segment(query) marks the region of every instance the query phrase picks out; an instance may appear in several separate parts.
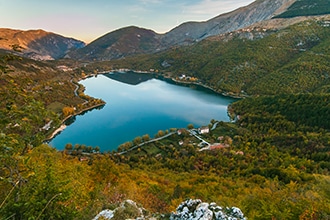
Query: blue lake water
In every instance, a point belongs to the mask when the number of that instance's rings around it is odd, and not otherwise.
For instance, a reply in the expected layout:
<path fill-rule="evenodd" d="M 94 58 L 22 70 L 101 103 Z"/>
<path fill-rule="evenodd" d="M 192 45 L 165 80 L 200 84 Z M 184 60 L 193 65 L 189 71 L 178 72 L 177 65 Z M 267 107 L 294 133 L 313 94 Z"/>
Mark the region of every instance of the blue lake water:
<path fill-rule="evenodd" d="M 196 127 L 209 124 L 211 119 L 226 121 L 230 121 L 227 112 L 227 105 L 236 100 L 231 98 L 221 96 L 203 89 L 194 89 L 169 83 L 158 79 L 149 79 L 136 85 L 120 82 L 109 78 L 103 75 L 98 75 L 98 77 L 89 78 L 80 82 L 86 87 L 85 93 L 93 97 L 100 98 L 106 101 L 106 105 L 101 109 L 96 109 L 75 117 L 75 121 L 71 124 L 51 141 L 50 145 L 60 150 L 64 149 L 66 143 L 77 144 L 84 144 L 87 146 L 99 146 L 102 151 L 109 151 L 116 150 L 119 145 L 125 142 L 133 140 L 135 137 L 147 134 L 152 138 L 160 130 L 166 130 L 172 128 L 186 128 L 188 124 L 192 124 Z"/>

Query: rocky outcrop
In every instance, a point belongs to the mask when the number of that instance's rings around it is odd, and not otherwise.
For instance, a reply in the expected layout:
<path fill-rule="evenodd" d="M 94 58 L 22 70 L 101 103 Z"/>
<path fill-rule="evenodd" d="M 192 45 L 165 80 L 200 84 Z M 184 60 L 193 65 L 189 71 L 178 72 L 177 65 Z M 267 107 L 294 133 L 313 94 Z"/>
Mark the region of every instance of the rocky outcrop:
<path fill-rule="evenodd" d="M 236 220 L 246 220 L 242 211 L 238 208 L 234 207 L 228 208 L 229 207 L 223 208 L 215 204 L 217 203 L 206 203 L 199 200 L 194 200 L 190 199 L 185 201 L 180 204 L 176 210 L 176 212 L 171 214 L 170 217 L 164 217 L 168 215 L 164 214 L 153 216 L 148 216 L 148 212 L 143 208 L 138 206 L 134 201 L 128 200 L 124 201 L 119 207 L 114 210 L 104 210 L 97 215 L 93 220 L 98 220 L 125 219 L 148 220 L 164 219 L 177 220 Z"/>
<path fill-rule="evenodd" d="M 170 216 L 170 220 L 229 220 L 227 219 L 234 220 L 245 220 L 244 215 L 240 209 L 235 207 L 228 208 L 228 207 L 224 208 L 216 205 L 216 203 L 211 203 L 211 204 L 203 202 L 200 200 L 194 200 L 190 199 L 180 204 L 175 213 Z"/>
<path fill-rule="evenodd" d="M 143 208 L 138 206 L 134 201 L 130 200 L 124 200 L 119 207 L 113 210 L 104 210 L 99 213 L 93 220 L 101 220 L 120 219 L 138 219 L 142 220 L 144 219 L 148 219 L 152 220 L 154 218 L 150 218 L 146 217 L 147 213 L 147 211 Z"/>
<path fill-rule="evenodd" d="M 7 50 L 14 50 L 18 54 L 30 58 L 37 60 L 52 60 L 56 59 L 61 58 L 71 50 L 73 50 L 84 47 L 85 43 L 81 41 L 72 38 L 68 38 L 60 35 L 48 32 L 41 30 L 31 30 L 27 31 L 8 29 L 4 28 L 0 28 L 0 48 Z"/>
<path fill-rule="evenodd" d="M 286 9 L 297 0 L 258 0 L 247 6 L 243 7 L 231 12 L 224 14 L 218 16 L 205 22 L 190 22 L 184 23 L 170 31 L 162 38 L 162 42 L 163 46 L 190 44 L 204 39 L 208 37 L 226 33 L 234 31 L 251 25 L 258 22 L 270 19 L 275 15 L 279 14 L 286 10 Z"/>

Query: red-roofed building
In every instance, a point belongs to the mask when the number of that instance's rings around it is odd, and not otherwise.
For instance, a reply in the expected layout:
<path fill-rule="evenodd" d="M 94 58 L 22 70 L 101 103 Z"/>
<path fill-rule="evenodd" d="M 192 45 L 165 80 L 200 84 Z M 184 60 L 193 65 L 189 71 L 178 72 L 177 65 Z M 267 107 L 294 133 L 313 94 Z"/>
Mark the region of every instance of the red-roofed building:
<path fill-rule="evenodd" d="M 225 147 L 223 144 L 217 143 L 212 145 L 208 148 L 211 150 L 214 150 L 226 148 Z"/>

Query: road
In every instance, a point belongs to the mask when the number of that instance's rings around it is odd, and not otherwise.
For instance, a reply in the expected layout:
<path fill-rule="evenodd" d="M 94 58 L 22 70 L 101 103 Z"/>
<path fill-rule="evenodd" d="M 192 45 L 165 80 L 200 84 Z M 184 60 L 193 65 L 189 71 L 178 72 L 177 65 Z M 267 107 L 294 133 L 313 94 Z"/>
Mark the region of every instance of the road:
<path fill-rule="evenodd" d="M 208 145 L 208 146 L 212 145 L 197 135 L 196 130 L 195 132 L 192 128 L 192 130 L 188 130 L 190 133 L 198 139 L 202 141 L 202 143 L 204 143 Z"/>
<path fill-rule="evenodd" d="M 168 137 L 176 133 L 177 132 L 171 132 L 161 137 L 153 139 L 150 140 L 142 143 L 138 145 L 134 146 L 131 148 L 125 151 L 119 153 L 119 155 L 122 155 L 126 153 L 136 149 L 143 146 L 143 145 L 158 141 Z"/>

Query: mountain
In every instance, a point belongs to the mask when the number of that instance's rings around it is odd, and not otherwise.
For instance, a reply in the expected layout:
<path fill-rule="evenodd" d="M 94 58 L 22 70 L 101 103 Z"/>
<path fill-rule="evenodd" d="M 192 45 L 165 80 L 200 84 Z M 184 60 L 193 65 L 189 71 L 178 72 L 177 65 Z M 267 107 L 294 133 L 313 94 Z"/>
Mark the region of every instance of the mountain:
<path fill-rule="evenodd" d="M 158 34 L 150 30 L 136 27 L 126 27 L 107 34 L 94 41 L 86 47 L 73 52 L 67 56 L 74 59 L 87 60 L 111 60 L 139 54 L 153 53 L 168 49 L 174 46 L 192 44 L 208 37 L 230 32 L 246 27 L 255 23 L 269 19 L 285 11 L 295 0 L 258 0 L 247 6 L 240 8 L 232 12 L 220 15 L 214 18 L 204 22 L 189 22 L 182 24 L 165 34 Z"/>
<path fill-rule="evenodd" d="M 12 50 L 13 49 L 21 55 L 34 59 L 39 60 L 51 60 L 61 58 L 67 53 L 72 50 L 84 47 L 85 43 L 81 41 L 71 38 L 64 37 L 60 35 L 45 31 L 41 30 L 30 30 L 26 31 L 9 29 L 5 28 L 0 28 L 0 48 L 8 50 Z"/>
<path fill-rule="evenodd" d="M 204 22 L 186 22 L 176 27 L 167 33 L 163 34 L 158 34 L 151 30 L 146 29 L 133 26 L 122 28 L 106 34 L 95 40 L 86 46 L 83 42 L 40 30 L 23 31 L 7 29 L 0 29 L 0 48 L 7 49 L 12 49 L 13 45 L 16 50 L 22 50 L 23 55 L 36 59 L 56 59 L 64 57 L 80 60 L 99 61 L 118 59 L 141 54 L 152 54 L 157 52 L 166 50 L 174 46 L 191 45 L 210 37 L 217 36 L 232 32 L 263 23 L 262 25 L 268 24 L 267 28 L 273 28 L 278 29 L 278 26 L 286 27 L 292 24 L 305 19 L 309 16 L 316 16 L 330 14 L 330 3 L 326 0 L 257 0 L 247 6 L 242 7 L 231 12 L 223 14 Z"/>
<path fill-rule="evenodd" d="M 257 22 L 270 19 L 276 14 L 282 13 L 284 11 L 296 0 L 258 0 L 245 7 L 242 7 L 234 11 L 224 14 L 218 16 L 205 22 L 190 22 L 184 23 L 167 33 L 162 39 L 163 45 L 169 46 L 173 45 L 182 44 L 190 44 L 194 42 L 202 40 L 208 37 L 230 32 L 249 26 Z"/>
<path fill-rule="evenodd" d="M 160 35 L 151 30 L 140 28 L 134 26 L 130 26 L 109 33 L 97 39 L 89 44 L 85 47 L 81 49 L 68 54 L 67 58 L 68 57 L 75 59 L 88 60 L 106 60 L 117 59 L 132 55 L 148 53 L 153 53 L 160 44 Z"/>
<path fill-rule="evenodd" d="M 278 19 L 271 19 L 237 31 L 208 38 L 193 45 L 174 48 L 155 54 L 134 57 L 97 64 L 97 68 L 104 70 L 110 67 L 117 69 L 123 68 L 143 70 L 154 69 L 167 74 L 174 78 L 179 78 L 182 74 L 200 79 L 198 81 L 220 93 L 242 96 L 249 95 L 271 95 L 283 93 L 329 92 L 330 74 L 329 66 L 330 24 L 330 15 L 316 17 L 302 18 L 295 18 L 290 21 Z"/>

